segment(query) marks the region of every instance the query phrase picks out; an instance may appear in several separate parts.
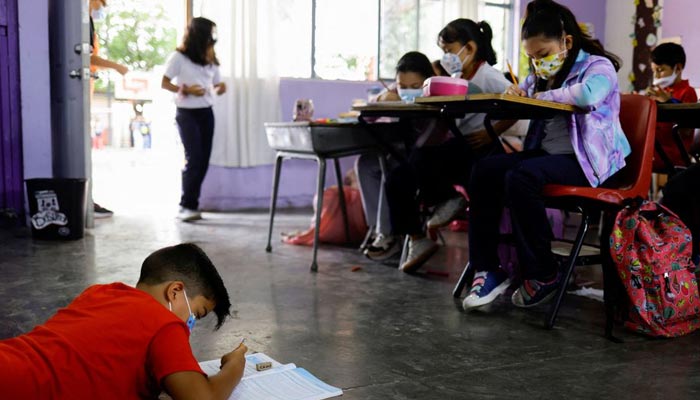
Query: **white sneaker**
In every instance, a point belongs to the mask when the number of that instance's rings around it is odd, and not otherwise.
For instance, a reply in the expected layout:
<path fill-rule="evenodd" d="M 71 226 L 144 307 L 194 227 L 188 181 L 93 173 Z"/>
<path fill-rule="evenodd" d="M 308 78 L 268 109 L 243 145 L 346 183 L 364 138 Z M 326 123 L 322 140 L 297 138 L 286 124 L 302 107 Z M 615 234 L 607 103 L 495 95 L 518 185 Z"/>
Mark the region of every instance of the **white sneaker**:
<path fill-rule="evenodd" d="M 370 245 L 365 249 L 364 254 L 369 258 L 376 261 L 383 261 L 397 254 L 401 250 L 398 238 L 392 235 L 385 235 L 380 233 Z"/>
<path fill-rule="evenodd" d="M 410 273 L 416 270 L 425 262 L 438 250 L 439 246 L 429 238 L 425 237 L 417 240 L 409 240 L 408 251 L 408 255 L 405 262 L 398 268 L 405 272 Z"/>
<path fill-rule="evenodd" d="M 436 229 L 448 225 L 458 214 L 466 209 L 467 203 L 463 196 L 459 196 L 448 200 L 438 205 L 433 214 L 426 224 L 428 229 Z"/>
<path fill-rule="evenodd" d="M 199 211 L 190 209 L 183 207 L 181 207 L 179 212 L 177 218 L 182 221 L 185 222 L 193 221 L 202 219 L 201 213 Z"/>
<path fill-rule="evenodd" d="M 462 306 L 465 311 L 487 307 L 499 296 L 503 294 L 510 286 L 511 282 L 506 273 L 499 268 L 499 271 L 487 272 L 477 272 L 474 277 L 469 293 L 463 301 Z"/>

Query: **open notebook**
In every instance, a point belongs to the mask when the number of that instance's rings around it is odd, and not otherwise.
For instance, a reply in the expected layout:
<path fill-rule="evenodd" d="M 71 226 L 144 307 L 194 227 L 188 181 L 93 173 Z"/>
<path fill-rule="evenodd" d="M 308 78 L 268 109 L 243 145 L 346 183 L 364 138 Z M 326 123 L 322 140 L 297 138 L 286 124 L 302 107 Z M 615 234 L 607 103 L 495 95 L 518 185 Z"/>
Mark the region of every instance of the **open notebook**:
<path fill-rule="evenodd" d="M 288 400 L 320 400 L 338 396 L 344 394 L 341 389 L 329 385 L 323 382 L 304 369 L 298 367 L 294 364 L 281 364 L 264 353 L 246 354 L 246 363 L 243 378 L 231 395 L 228 400 L 257 400 L 261 399 Z M 200 363 L 202 370 L 208 375 L 218 374 L 220 367 L 220 359 Z M 264 371 L 256 371 L 255 365 L 262 362 L 272 362 L 272 368 Z"/>

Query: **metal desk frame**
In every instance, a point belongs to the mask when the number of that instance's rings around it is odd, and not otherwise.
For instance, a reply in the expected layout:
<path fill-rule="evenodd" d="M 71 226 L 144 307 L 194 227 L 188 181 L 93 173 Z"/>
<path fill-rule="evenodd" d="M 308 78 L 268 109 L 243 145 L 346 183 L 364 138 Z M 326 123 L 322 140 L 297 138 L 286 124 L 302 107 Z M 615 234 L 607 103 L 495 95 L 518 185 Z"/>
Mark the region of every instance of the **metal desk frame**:
<path fill-rule="evenodd" d="M 688 149 L 686 149 L 681 137 L 680 130 L 684 128 L 700 128 L 700 103 L 683 103 L 679 104 L 665 103 L 660 103 L 657 108 L 657 122 L 669 122 L 674 124 L 672 130 L 672 139 L 680 151 L 681 156 L 686 167 L 692 164 Z M 657 140 L 655 140 L 655 150 L 666 166 L 669 175 L 675 174 L 676 168 Z"/>

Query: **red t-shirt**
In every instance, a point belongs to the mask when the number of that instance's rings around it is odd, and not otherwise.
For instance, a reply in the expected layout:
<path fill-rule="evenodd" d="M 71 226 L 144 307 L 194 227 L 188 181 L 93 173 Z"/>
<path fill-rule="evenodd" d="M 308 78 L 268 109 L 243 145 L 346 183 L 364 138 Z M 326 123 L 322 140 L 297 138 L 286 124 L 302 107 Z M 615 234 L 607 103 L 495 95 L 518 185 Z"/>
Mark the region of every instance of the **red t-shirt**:
<path fill-rule="evenodd" d="M 657 123 L 656 130 L 656 140 L 661 146 L 663 150 L 669 157 L 673 164 L 680 166 L 684 165 L 680 150 L 676 144 L 672 136 L 673 123 Z M 683 80 L 665 90 L 672 96 L 672 98 L 684 103 L 693 103 L 697 102 L 697 95 L 695 89 L 689 85 L 688 80 Z M 654 159 L 653 170 L 659 172 L 666 172 L 667 168 L 661 158 L 657 154 Z M 687 150 L 692 144 L 692 136 L 687 137 L 683 137 L 684 146 Z"/>
<path fill-rule="evenodd" d="M 175 372 L 192 371 L 203 373 L 192 353 L 189 343 L 189 332 L 185 323 L 147 293 L 120 283 L 94 285 L 87 289 L 65 308 L 60 310 L 44 324 L 38 326 L 27 334 L 0 342 L 0 396 L 4 399 L 115 399 L 156 398 L 160 392 L 162 379 Z"/>

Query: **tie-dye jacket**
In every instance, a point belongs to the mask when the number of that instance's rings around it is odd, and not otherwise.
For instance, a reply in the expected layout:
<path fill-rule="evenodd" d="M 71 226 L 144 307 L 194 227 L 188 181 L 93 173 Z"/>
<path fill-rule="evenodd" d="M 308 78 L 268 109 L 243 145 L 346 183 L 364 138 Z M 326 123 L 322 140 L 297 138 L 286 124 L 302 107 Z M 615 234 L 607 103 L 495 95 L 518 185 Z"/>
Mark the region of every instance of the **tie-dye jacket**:
<path fill-rule="evenodd" d="M 592 187 L 597 187 L 613 174 L 625 166 L 625 157 L 631 153 L 631 148 L 622 130 L 619 119 L 620 95 L 616 72 L 611 62 L 605 57 L 592 55 L 580 49 L 575 63 L 561 88 L 539 93 L 538 99 L 573 105 L 585 111 L 585 113 L 573 113 L 569 122 L 569 131 L 575 154 L 584 173 Z M 528 97 L 533 97 L 535 90 L 535 76 L 531 74 L 519 86 L 528 93 Z"/>

